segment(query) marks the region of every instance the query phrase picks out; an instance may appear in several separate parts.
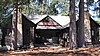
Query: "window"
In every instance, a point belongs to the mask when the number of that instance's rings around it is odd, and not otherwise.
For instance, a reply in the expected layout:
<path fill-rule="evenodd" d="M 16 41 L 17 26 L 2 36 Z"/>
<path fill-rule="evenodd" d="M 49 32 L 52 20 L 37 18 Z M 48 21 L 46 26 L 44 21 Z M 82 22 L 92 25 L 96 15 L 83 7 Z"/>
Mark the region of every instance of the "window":
<path fill-rule="evenodd" d="M 94 36 L 94 30 L 92 30 L 92 36 Z"/>

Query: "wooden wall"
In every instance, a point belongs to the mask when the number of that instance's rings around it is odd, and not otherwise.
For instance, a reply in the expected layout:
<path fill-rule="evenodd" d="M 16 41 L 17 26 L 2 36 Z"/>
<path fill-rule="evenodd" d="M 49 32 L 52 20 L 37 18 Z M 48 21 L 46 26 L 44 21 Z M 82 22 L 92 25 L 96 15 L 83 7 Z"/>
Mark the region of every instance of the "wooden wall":
<path fill-rule="evenodd" d="M 30 43 L 32 39 L 31 29 L 30 28 L 34 28 L 34 23 L 33 23 L 27 19 L 23 14 L 22 17 L 22 25 L 23 37 L 23 45 L 26 46 L 30 46 Z M 33 30 L 34 30 L 35 29 L 33 29 Z"/>

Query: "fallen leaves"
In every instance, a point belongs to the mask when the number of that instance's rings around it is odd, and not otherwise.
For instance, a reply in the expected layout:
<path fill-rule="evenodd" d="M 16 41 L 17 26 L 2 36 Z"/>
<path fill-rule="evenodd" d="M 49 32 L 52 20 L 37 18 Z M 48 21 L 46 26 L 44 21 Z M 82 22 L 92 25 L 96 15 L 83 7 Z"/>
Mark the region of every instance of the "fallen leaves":
<path fill-rule="evenodd" d="M 44 55 L 44 56 L 52 55 L 52 56 L 99 56 L 100 55 L 100 47 L 92 47 L 92 48 L 89 47 L 89 48 L 79 48 L 74 50 L 69 50 L 69 48 L 58 47 L 56 46 L 56 47 L 34 47 L 35 48 L 27 49 L 27 50 L 16 50 L 16 51 L 8 51 L 8 53 L 6 53 L 7 54 L 7 56 L 9 55 L 20 55 L 23 56 L 24 55 L 24 56 L 27 56 L 27 55 L 35 55 L 35 56 L 37 55 L 38 56 L 41 54 L 41 56 Z M 0 53 L 0 55 L 2 55 L 2 53 Z M 4 54 L 4 53 L 3 54 Z"/>

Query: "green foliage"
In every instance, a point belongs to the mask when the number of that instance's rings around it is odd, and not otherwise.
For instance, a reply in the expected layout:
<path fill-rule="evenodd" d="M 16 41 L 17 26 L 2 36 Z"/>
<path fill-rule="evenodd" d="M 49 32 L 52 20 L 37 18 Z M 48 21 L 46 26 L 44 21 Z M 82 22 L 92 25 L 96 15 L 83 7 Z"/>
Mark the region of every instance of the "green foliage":
<path fill-rule="evenodd" d="M 30 13 L 42 15 L 41 14 L 55 15 L 59 14 L 64 15 L 68 15 L 69 13 L 65 11 L 70 9 L 66 8 L 69 6 L 66 2 L 66 0 L 51 0 L 51 2 L 50 2 L 46 0 L 37 0 L 37 3 L 36 0 L 19 0 L 19 3 L 18 8 L 19 6 L 22 10 L 21 9 L 22 13 Z M 3 27 L 7 25 L 8 22 L 9 24 L 9 19 L 10 21 L 9 16 L 10 14 L 11 16 L 11 11 L 10 13 L 6 12 L 7 10 L 7 8 L 13 8 L 14 10 L 15 5 L 14 7 L 15 1 L 16 0 L 0 0 L 0 23 L 1 23 Z M 58 11 L 56 7 L 55 6 L 59 3 L 61 3 L 59 7 L 59 8 L 61 12 Z"/>
<path fill-rule="evenodd" d="M 87 0 L 87 4 L 86 2 L 87 5 L 93 5 L 91 4 L 95 1 L 93 0 Z"/>
<path fill-rule="evenodd" d="M 11 23 L 11 13 L 10 15 L 6 16 L 8 17 L 2 18 L 1 26 L 4 27 L 9 27 L 9 23 Z"/>
<path fill-rule="evenodd" d="M 100 1 L 98 0 L 94 3 L 95 0 L 87 0 L 86 4 L 87 4 L 88 7 L 93 6 L 92 11 L 94 11 L 98 14 L 97 15 L 92 17 L 99 17 L 100 19 Z M 90 8 L 89 10 L 91 10 Z M 94 4 L 96 5 L 93 5 Z M 98 6 L 97 7 L 97 5 L 98 5 Z"/>
<path fill-rule="evenodd" d="M 2 27 L 7 27 L 7 25 L 10 21 L 10 19 L 9 19 L 11 15 L 11 13 L 6 12 L 8 8 L 14 7 L 13 6 L 13 0 L 0 0 L 0 23 Z"/>
<path fill-rule="evenodd" d="M 37 14 L 42 15 L 40 14 L 45 15 L 43 14 L 55 15 L 59 14 L 64 15 L 68 15 L 69 14 L 68 11 L 66 13 L 66 10 L 69 10 L 68 6 L 70 5 L 67 3 L 66 4 L 66 0 L 51 0 L 51 2 L 46 0 L 36 0 L 38 1 L 34 0 L 30 0 L 29 4 L 25 5 L 22 5 L 22 9 L 23 13 L 30 13 Z M 58 11 L 56 7 L 55 6 L 59 3 L 61 3 L 59 7 L 59 9 L 62 11 L 60 12 Z"/>

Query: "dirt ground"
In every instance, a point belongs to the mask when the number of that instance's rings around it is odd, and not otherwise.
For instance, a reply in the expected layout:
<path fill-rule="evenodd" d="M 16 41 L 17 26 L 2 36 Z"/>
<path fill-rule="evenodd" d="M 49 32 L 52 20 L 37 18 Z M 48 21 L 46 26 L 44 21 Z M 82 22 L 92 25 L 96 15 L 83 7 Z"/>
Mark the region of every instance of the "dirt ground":
<path fill-rule="evenodd" d="M 37 47 L 33 48 L 24 50 L 22 48 L 22 50 L 8 51 L 2 51 L 0 52 L 0 56 L 100 56 L 100 47 L 92 47 L 84 48 L 80 48 L 73 50 L 69 50 L 68 48 L 58 47 Z"/>

